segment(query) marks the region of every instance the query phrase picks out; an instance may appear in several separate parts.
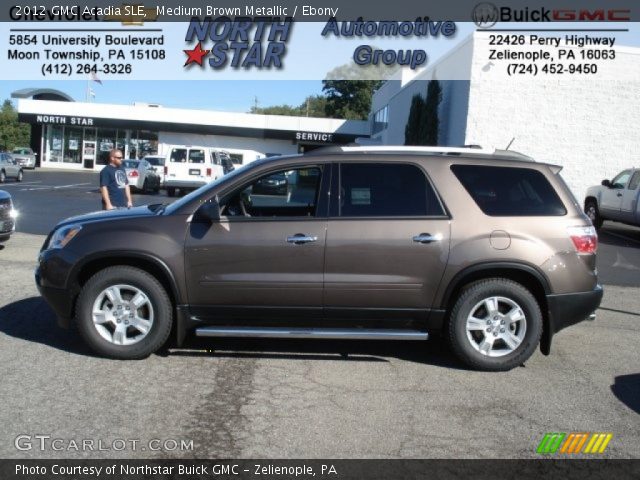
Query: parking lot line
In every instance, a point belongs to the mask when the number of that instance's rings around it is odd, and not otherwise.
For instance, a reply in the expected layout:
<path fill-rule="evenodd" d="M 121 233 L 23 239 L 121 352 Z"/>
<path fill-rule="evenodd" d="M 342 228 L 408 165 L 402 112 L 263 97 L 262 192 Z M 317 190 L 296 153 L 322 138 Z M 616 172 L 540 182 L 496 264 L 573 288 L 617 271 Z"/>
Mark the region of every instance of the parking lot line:
<path fill-rule="evenodd" d="M 19 191 L 27 191 L 50 190 L 55 190 L 71 188 L 90 185 L 92 184 L 88 182 L 86 183 L 72 184 L 59 186 L 53 185 L 41 185 L 36 187 L 28 188 L 24 188 Z"/>
<path fill-rule="evenodd" d="M 639 244 L 640 244 L 640 241 L 636 239 L 622 234 L 610 232 L 611 231 L 605 231 L 607 232 L 603 232 L 603 233 L 629 241 Z"/>
<path fill-rule="evenodd" d="M 5 187 L 20 186 L 29 185 L 40 184 L 43 182 L 41 181 L 32 181 L 30 182 L 19 182 L 8 184 L 7 183 L 1 184 L 1 188 L 4 189 Z"/>

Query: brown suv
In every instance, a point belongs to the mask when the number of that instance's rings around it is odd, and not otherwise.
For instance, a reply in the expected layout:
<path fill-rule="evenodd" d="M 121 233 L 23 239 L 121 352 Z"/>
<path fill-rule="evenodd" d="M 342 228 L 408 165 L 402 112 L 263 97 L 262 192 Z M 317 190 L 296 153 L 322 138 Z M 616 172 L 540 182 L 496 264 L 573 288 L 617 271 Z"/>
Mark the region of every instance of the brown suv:
<path fill-rule="evenodd" d="M 99 354 L 122 359 L 140 359 L 159 349 L 173 333 L 179 346 L 187 335 L 396 340 L 422 340 L 442 332 L 459 358 L 474 369 L 507 370 L 523 363 L 540 343 L 543 353 L 548 354 L 553 333 L 592 316 L 602 297 L 595 266 L 596 232 L 558 173 L 561 167 L 539 163 L 514 152 L 443 148 L 343 147 L 317 150 L 309 154 L 257 160 L 173 203 L 91 214 L 62 221 L 48 237 L 40 254 L 36 280 L 41 292 L 65 325 L 74 317 L 83 338 Z"/>

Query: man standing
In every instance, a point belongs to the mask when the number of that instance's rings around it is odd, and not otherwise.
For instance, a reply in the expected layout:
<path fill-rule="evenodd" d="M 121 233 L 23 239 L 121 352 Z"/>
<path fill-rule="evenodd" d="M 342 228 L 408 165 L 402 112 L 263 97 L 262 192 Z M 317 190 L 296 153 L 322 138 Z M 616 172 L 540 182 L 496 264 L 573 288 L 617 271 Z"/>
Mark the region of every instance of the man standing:
<path fill-rule="evenodd" d="M 109 154 L 109 163 L 100 173 L 100 188 L 102 199 L 102 205 L 104 210 L 111 210 L 116 208 L 133 207 L 130 190 L 125 169 L 122 166 L 122 160 L 123 156 L 121 151 L 117 149 L 112 149 Z"/>

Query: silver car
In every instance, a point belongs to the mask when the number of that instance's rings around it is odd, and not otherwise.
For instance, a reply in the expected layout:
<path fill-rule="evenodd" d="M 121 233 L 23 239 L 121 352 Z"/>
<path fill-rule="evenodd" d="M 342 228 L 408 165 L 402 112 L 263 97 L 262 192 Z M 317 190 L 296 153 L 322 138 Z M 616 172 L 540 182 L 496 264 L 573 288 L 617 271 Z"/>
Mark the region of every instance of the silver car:
<path fill-rule="evenodd" d="M 126 172 L 130 187 L 139 191 L 157 193 L 160 188 L 160 177 L 155 169 L 147 160 L 144 159 L 140 160 L 126 160 L 123 162 L 123 166 Z"/>
<path fill-rule="evenodd" d="M 143 159 L 151 164 L 156 170 L 156 171 L 160 177 L 160 184 L 162 188 L 164 186 L 165 174 L 165 157 L 158 155 L 146 155 Z"/>
<path fill-rule="evenodd" d="M 15 149 L 11 152 L 17 164 L 25 168 L 31 169 L 35 169 L 36 165 L 36 155 L 31 148 L 23 147 L 15 148 Z"/>
<path fill-rule="evenodd" d="M 18 165 L 11 154 L 7 153 L 0 153 L 0 183 L 4 183 L 8 178 L 13 178 L 19 182 L 23 181 L 23 170 L 22 166 Z"/>
<path fill-rule="evenodd" d="M 15 221 L 17 214 L 13 207 L 11 195 L 7 191 L 0 190 L 0 243 L 6 241 L 15 230 Z"/>

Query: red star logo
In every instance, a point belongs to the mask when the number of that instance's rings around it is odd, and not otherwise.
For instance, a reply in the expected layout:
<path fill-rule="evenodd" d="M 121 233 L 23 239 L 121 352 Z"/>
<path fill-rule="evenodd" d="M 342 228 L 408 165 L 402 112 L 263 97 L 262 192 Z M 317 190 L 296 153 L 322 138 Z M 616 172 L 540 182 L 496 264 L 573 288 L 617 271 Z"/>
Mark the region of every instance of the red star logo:
<path fill-rule="evenodd" d="M 187 54 L 188 58 L 185 62 L 184 66 L 187 66 L 194 62 L 201 66 L 203 65 L 203 57 L 207 55 L 211 50 L 203 50 L 201 46 L 201 41 L 191 50 L 183 50 L 185 54 Z"/>

